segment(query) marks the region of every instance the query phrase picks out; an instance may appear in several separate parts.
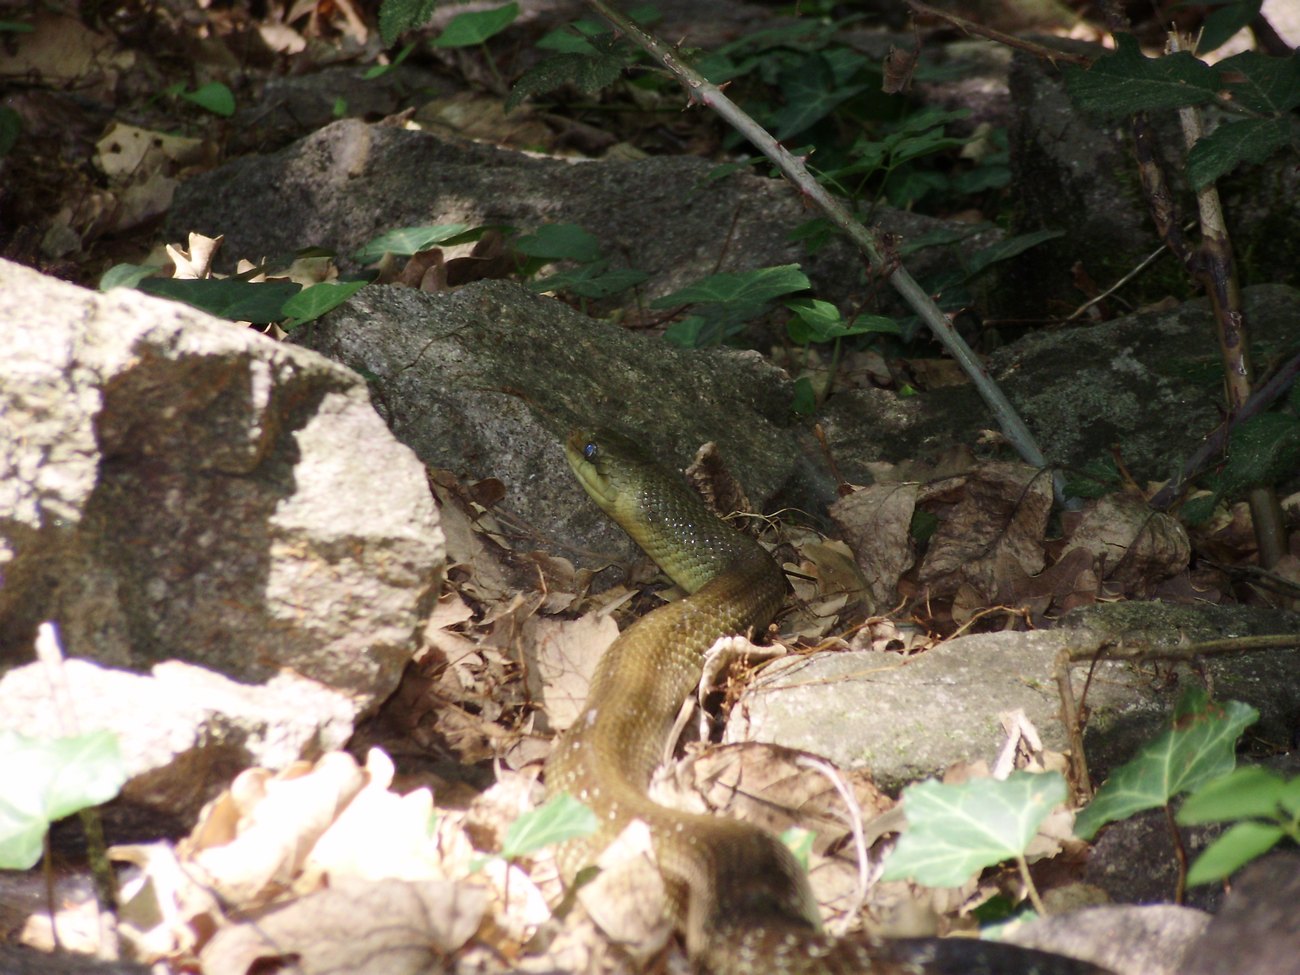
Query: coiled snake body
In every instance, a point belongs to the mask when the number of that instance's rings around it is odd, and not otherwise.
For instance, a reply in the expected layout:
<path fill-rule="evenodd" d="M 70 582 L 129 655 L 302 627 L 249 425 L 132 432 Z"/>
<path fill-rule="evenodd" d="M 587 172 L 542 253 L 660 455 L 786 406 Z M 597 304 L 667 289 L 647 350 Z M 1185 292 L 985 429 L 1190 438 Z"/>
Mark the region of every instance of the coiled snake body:
<path fill-rule="evenodd" d="M 704 654 L 720 636 L 764 629 L 781 606 L 786 588 L 781 570 L 757 542 L 716 518 L 686 484 L 645 457 L 632 441 L 611 432 L 575 431 L 565 445 L 569 464 L 588 493 L 689 596 L 652 611 L 625 631 L 600 659 L 583 711 L 558 743 L 545 769 L 548 793 L 567 792 L 592 807 L 601 825 L 595 835 L 562 850 L 560 862 L 569 879 L 636 818 L 648 824 L 673 919 L 685 935 L 686 949 L 696 969 L 723 975 L 831 975 L 861 971 L 886 975 L 1082 975 L 1102 970 L 1072 959 L 1014 947 L 964 939 L 834 940 L 820 933 L 820 914 L 801 867 L 781 841 L 757 827 L 735 821 L 671 810 L 652 802 L 645 793 L 680 705 L 698 682 Z"/>

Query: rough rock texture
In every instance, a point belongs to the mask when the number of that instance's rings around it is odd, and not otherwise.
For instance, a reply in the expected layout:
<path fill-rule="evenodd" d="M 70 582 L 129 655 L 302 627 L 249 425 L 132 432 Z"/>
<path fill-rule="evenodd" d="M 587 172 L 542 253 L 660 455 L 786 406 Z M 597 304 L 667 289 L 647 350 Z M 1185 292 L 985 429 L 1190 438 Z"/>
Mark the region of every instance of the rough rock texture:
<path fill-rule="evenodd" d="M 832 485 L 801 456 L 791 424 L 789 378 L 754 353 L 719 350 L 684 351 L 590 318 L 508 282 L 487 281 L 447 294 L 428 294 L 400 288 L 370 287 L 302 334 L 303 342 L 370 377 L 375 402 L 396 435 L 427 463 L 468 477 L 499 477 L 508 490 L 501 506 L 518 516 L 517 549 L 544 548 L 573 555 L 595 537 L 614 551 L 630 552 L 630 544 L 586 498 L 569 471 L 561 447 L 566 431 L 576 425 L 610 425 L 637 433 L 666 464 L 686 465 L 696 445 L 716 439 L 725 458 L 759 505 L 781 492 L 798 497 L 830 496 Z"/>
<path fill-rule="evenodd" d="M 1242 870 L 1235 880 L 1222 909 L 1211 922 L 1203 937 L 1192 946 L 1185 957 L 1181 975 L 1293 975 L 1300 970 L 1300 912 L 1296 909 L 1300 895 L 1300 856 L 1293 849 L 1274 853 Z"/>
<path fill-rule="evenodd" d="M 957 761 L 994 760 L 1006 739 L 998 715 L 1020 707 L 1036 726 L 1047 749 L 1064 750 L 1067 746 L 1053 670 L 1061 649 L 1090 647 L 1123 632 L 1132 641 L 1204 640 L 1210 637 L 1295 632 L 1300 620 L 1289 614 L 1252 611 L 1241 607 L 1168 607 L 1161 604 L 1124 603 L 1091 607 L 1071 615 L 1071 626 L 1051 631 L 985 634 L 956 638 L 912 658 L 869 652 L 823 653 L 775 661 L 747 689 L 730 714 L 725 741 L 757 740 L 821 754 L 842 767 L 869 767 L 880 786 L 891 789 L 937 773 Z M 1153 687 L 1151 680 L 1126 663 L 1111 661 L 1097 665 L 1086 698 L 1092 713 L 1084 739 L 1095 782 L 1160 731 L 1180 689 L 1176 681 Z M 1295 650 L 1210 660 L 1204 665 L 1222 696 L 1245 701 L 1261 711 L 1261 733 L 1266 737 L 1287 734 L 1296 717 L 1295 701 L 1300 700 Z M 1081 692 L 1088 664 L 1076 665 L 1075 693 Z"/>
<path fill-rule="evenodd" d="M 598 238 L 603 253 L 617 267 L 632 267 L 651 275 L 642 289 L 653 298 L 711 273 L 799 262 L 822 296 L 837 301 L 865 294 L 861 258 L 842 241 L 833 241 L 812 258 L 787 235 L 814 216 L 784 181 L 740 173 L 712 181 L 713 163 L 690 157 L 654 157 L 633 161 L 580 161 L 544 157 L 478 144 L 449 141 L 429 134 L 347 120 L 328 126 L 276 154 L 240 159 L 182 184 L 167 220 L 167 234 L 181 241 L 191 232 L 225 236 L 223 259 L 293 252 L 311 243 L 336 249 L 345 265 L 358 247 L 382 233 L 405 226 L 451 223 L 506 225 L 530 231 L 545 223 L 576 223 Z M 872 221 L 882 230 L 911 240 L 945 226 L 942 221 L 882 208 Z M 933 247 L 908 260 L 910 269 L 921 275 L 946 259 Z M 962 244 L 967 249 L 1000 236 L 991 230 Z"/>
<path fill-rule="evenodd" d="M 180 305 L 121 290 L 102 296 L 0 261 L 0 481 L 0 660 L 9 665 L 30 661 L 37 624 L 54 620 L 66 654 L 137 672 L 167 660 L 189 661 L 251 685 L 280 676 L 288 696 L 241 703 L 225 727 L 213 692 L 190 697 L 192 725 L 182 733 L 163 720 L 150 728 L 185 752 L 195 740 L 222 745 L 242 725 L 237 738 L 284 735 L 298 745 L 338 743 L 342 710 L 354 714 L 390 692 L 410 655 L 439 581 L 443 543 L 420 464 L 388 431 L 371 407 L 361 378 L 311 352 L 277 343 Z M 30 685 L 22 695 L 0 698 L 0 724 L 19 729 L 46 694 Z M 140 707 L 123 721 L 174 708 L 132 697 Z M 274 722 L 299 709 L 289 731 Z"/>
<path fill-rule="evenodd" d="M 1035 331 L 989 356 L 988 371 L 1032 429 L 1049 461 L 1079 470 L 1110 457 L 1112 445 L 1120 443 L 1126 465 L 1138 478 L 1167 479 L 1221 420 L 1220 364 L 1208 302 L 1198 299 L 1169 310 L 1145 312 L 1100 324 Z M 865 462 L 881 459 L 895 461 L 934 452 L 954 442 L 974 443 L 980 430 L 995 427 L 991 416 L 970 385 L 931 390 L 918 397 L 901 398 L 885 390 L 854 390 L 829 400 L 821 416 L 841 467 L 849 478 L 860 477 Z M 1294 342 L 1300 291 L 1284 285 L 1260 285 L 1244 290 L 1246 308 L 1257 349 L 1276 351 Z"/>
<path fill-rule="evenodd" d="M 283 768 L 298 759 L 341 748 L 351 734 L 355 703 L 330 688 L 287 671 L 274 676 L 263 686 L 249 686 L 188 663 L 171 661 L 155 665 L 150 676 L 115 670 L 84 660 L 68 660 L 64 667 L 78 723 L 86 729 L 110 729 L 116 732 L 129 780 L 122 793 L 126 800 L 184 817 L 195 814 L 212 790 L 224 786 L 234 775 L 248 767 Z M 39 663 L 13 669 L 0 678 L 1 725 L 35 737 L 57 737 L 64 733 L 59 713 L 51 707 L 48 675 Z"/>
<path fill-rule="evenodd" d="M 1062 953 L 1093 962 L 1120 975 L 1182 975 L 1181 960 L 1188 948 L 1206 929 L 1211 917 L 1200 910 L 1170 905 L 1126 906 L 1097 907 L 1060 916 L 1043 917 L 1008 932 L 1005 940 L 1021 946 Z"/>
<path fill-rule="evenodd" d="M 1016 203 L 1013 234 L 1049 229 L 1066 230 L 1066 235 L 1024 252 L 1007 265 L 997 314 L 1011 316 L 1067 315 L 1090 297 L 1075 286 L 1075 264 L 1101 288 L 1108 288 L 1139 265 L 1160 246 L 1139 181 L 1128 122 L 1100 122 L 1076 110 L 1068 95 L 1059 68 L 1018 51 L 1012 60 L 1008 88 L 1015 118 L 1009 132 Z M 1294 205 L 1300 174 L 1283 152 L 1260 164 L 1239 167 L 1218 181 L 1243 284 L 1295 280 L 1296 249 L 1293 243 L 1300 235 L 1300 213 Z M 1157 155 L 1162 159 L 1184 222 L 1196 218 L 1195 200 L 1183 177 L 1183 139 L 1174 111 L 1150 113 Z M 1189 276 L 1167 252 L 1119 292 L 1119 299 L 1135 304 L 1194 293 Z M 1103 53 L 1097 46 L 1078 44 L 1070 47 L 1093 56 Z M 1228 117 L 1208 110 L 1205 117 L 1211 128 Z"/>

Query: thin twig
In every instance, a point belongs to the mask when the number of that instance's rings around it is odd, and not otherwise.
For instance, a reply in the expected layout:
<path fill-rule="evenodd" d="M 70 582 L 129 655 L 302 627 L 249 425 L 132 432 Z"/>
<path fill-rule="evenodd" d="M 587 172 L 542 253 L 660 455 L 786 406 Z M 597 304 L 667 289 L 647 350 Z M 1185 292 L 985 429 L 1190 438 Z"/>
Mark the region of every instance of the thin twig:
<path fill-rule="evenodd" d="M 957 332 L 951 321 L 903 267 L 885 260 L 886 248 L 873 232 L 861 223 L 809 173 L 802 160 L 792 154 L 706 78 L 681 60 L 676 53 L 604 0 L 587 0 L 589 7 L 672 72 L 686 90 L 689 101 L 707 106 L 752 143 L 867 256 L 873 270 L 886 276 L 904 301 L 926 324 L 962 368 L 989 407 L 1004 435 L 1025 462 L 1039 469 L 1048 465 L 1031 432 L 1001 391 L 989 377 L 982 363 Z M 1054 491 L 1059 502 L 1064 500 L 1064 477 L 1058 472 L 1054 474 Z"/>

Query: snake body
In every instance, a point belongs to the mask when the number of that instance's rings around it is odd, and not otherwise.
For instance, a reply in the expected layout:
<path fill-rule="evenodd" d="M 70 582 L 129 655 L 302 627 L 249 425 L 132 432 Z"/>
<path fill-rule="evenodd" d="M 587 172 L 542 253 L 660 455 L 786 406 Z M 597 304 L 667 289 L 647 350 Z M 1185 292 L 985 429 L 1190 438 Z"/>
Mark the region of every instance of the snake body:
<path fill-rule="evenodd" d="M 787 589 L 781 570 L 759 543 L 718 519 L 686 484 L 645 456 L 635 443 L 613 432 L 577 430 L 566 441 L 566 458 L 586 491 L 689 596 L 654 610 L 623 632 L 600 659 L 582 712 L 557 744 L 545 768 L 548 793 L 567 792 L 592 808 L 600 824 L 596 834 L 562 849 L 559 863 L 569 879 L 636 818 L 649 828 L 670 911 L 696 969 L 721 975 L 833 975 L 868 971 L 880 975 L 1083 975 L 1100 969 L 1062 956 L 967 939 L 834 939 L 821 933 L 819 911 L 803 871 L 784 843 L 760 828 L 731 820 L 671 810 L 655 803 L 645 794 L 681 703 L 697 686 L 704 654 L 720 636 L 763 630 L 779 609 Z"/>

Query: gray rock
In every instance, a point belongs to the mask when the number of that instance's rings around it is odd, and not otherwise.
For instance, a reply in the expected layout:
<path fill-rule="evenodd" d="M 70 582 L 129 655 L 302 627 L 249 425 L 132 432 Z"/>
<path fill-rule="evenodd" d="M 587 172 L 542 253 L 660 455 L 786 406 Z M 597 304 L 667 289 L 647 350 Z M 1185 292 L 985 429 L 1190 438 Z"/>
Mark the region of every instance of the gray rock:
<path fill-rule="evenodd" d="M 1300 622 L 1289 614 L 1256 612 L 1240 607 L 1166 607 L 1160 604 L 1098 605 L 1072 615 L 1073 627 L 1047 631 L 983 634 L 956 638 L 911 658 L 871 652 L 826 652 L 775 661 L 750 685 L 732 710 L 723 739 L 729 742 L 756 740 L 817 753 L 844 767 L 868 767 L 881 787 L 892 789 L 937 773 L 957 762 L 995 759 L 1005 739 L 998 715 L 1019 708 L 1036 725 L 1046 749 L 1067 749 L 1053 665 L 1062 649 L 1095 647 L 1122 631 L 1133 641 L 1148 639 L 1174 644 L 1181 638 L 1295 632 Z M 1084 738 L 1094 782 L 1161 731 L 1180 689 L 1173 680 L 1153 688 L 1150 679 L 1122 661 L 1102 661 L 1094 671 L 1086 699 L 1091 712 Z M 1276 729 L 1292 718 L 1293 700 L 1300 699 L 1295 650 L 1207 660 L 1205 666 L 1216 687 L 1232 686 L 1231 696 L 1259 708 Z M 1081 693 L 1086 663 L 1076 665 L 1075 694 Z M 1185 626 L 1168 622 L 1172 610 Z M 1146 627 L 1135 617 L 1146 610 Z"/>
<path fill-rule="evenodd" d="M 1133 905 L 1095 907 L 1064 915 L 1039 918 L 1009 932 L 1005 940 L 1026 947 L 1061 953 L 1093 962 L 1120 975 L 1180 975 L 1182 959 L 1189 946 L 1204 932 L 1211 918 L 1202 911 L 1170 905 L 1134 906 Z"/>
<path fill-rule="evenodd" d="M 990 355 L 987 369 L 1034 432 L 1049 461 L 1077 470 L 1110 457 L 1112 445 L 1120 443 L 1126 465 L 1139 478 L 1164 479 L 1172 475 L 1220 420 L 1219 354 L 1208 303 L 1198 299 L 1169 310 L 1146 312 L 1099 324 L 1033 332 Z M 854 390 L 829 400 L 821 416 L 841 466 L 849 478 L 862 477 L 866 461 L 899 461 L 937 450 L 954 442 L 974 443 L 981 430 L 996 426 L 971 386 L 938 388 L 918 397 L 902 398 L 883 390 Z M 1300 291 L 1284 285 L 1261 285 L 1244 290 L 1245 305 L 1255 340 L 1274 349 L 1294 338 Z"/>
<path fill-rule="evenodd" d="M 1210 924 L 1203 937 L 1192 946 L 1184 960 L 1183 975 L 1298 975 L 1300 971 L 1300 913 L 1297 909 L 1297 900 L 1300 896 L 1300 856 L 1293 850 L 1275 852 L 1242 870 L 1226 899 L 1223 907 Z"/>
<path fill-rule="evenodd" d="M 755 353 L 721 349 L 685 351 L 577 313 L 555 300 L 539 297 L 510 282 L 484 281 L 442 295 L 388 287 L 370 287 L 302 334 L 301 341 L 369 377 L 377 406 L 397 436 L 427 463 L 468 477 L 499 477 L 509 491 L 501 507 L 515 515 L 522 534 L 513 541 L 518 549 L 542 548 L 575 556 L 596 539 L 601 551 L 631 553 L 630 543 L 584 496 L 564 461 L 561 443 L 572 426 L 610 425 L 634 433 L 666 464 L 686 465 L 697 445 L 713 439 L 756 503 L 766 503 L 779 493 L 803 498 L 831 496 L 831 484 L 803 459 L 791 424 L 789 379 Z"/>
<path fill-rule="evenodd" d="M 295 673 L 294 688 L 273 707 L 241 708 L 242 737 L 286 735 L 279 755 L 340 740 L 340 707 L 352 715 L 385 697 L 396 684 L 438 587 L 443 543 L 422 469 L 410 452 L 395 441 L 369 404 L 363 380 L 332 362 L 179 305 L 125 290 L 100 295 L 0 261 L 0 426 L 0 663 L 30 661 L 36 626 L 46 620 L 57 622 L 66 654 L 141 673 L 162 660 L 188 661 L 252 686 Z M 196 739 L 228 737 L 213 730 L 213 696 L 196 696 L 193 726 L 176 740 L 164 721 L 154 730 L 184 752 Z M 335 703 L 313 703 L 314 715 L 294 715 L 294 730 L 275 730 L 274 721 L 320 695 L 300 696 L 309 681 Z M 0 725 L 22 729 L 32 699 L 0 698 Z M 143 703 L 135 720 L 151 716 Z"/>
<path fill-rule="evenodd" d="M 450 141 L 425 133 L 346 120 L 326 127 L 273 155 L 245 157 L 188 181 L 179 188 L 167 221 L 167 233 L 179 240 L 191 232 L 225 235 L 224 260 L 287 253 L 312 244 L 336 249 L 345 267 L 358 247 L 382 233 L 401 227 L 441 223 L 494 224 L 532 230 L 546 223 L 576 223 L 595 236 L 614 267 L 632 267 L 651 276 L 641 288 L 648 297 L 661 295 L 710 274 L 798 262 L 814 282 L 820 296 L 835 301 L 880 290 L 879 283 L 864 284 L 861 257 L 843 241 L 835 240 L 811 257 L 787 235 L 813 216 L 786 182 L 744 173 L 713 180 L 714 163 L 696 158 L 663 156 L 631 161 L 599 161 L 550 158 L 483 145 Z M 913 239 L 946 226 L 942 221 L 883 208 L 872 218 L 875 226 L 902 239 Z M 943 263 L 952 252 L 930 247 L 908 263 L 918 275 Z M 963 248 L 994 241 L 1001 234 L 992 230 L 962 242 Z"/>

